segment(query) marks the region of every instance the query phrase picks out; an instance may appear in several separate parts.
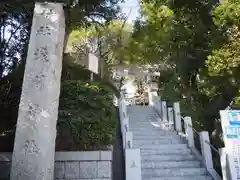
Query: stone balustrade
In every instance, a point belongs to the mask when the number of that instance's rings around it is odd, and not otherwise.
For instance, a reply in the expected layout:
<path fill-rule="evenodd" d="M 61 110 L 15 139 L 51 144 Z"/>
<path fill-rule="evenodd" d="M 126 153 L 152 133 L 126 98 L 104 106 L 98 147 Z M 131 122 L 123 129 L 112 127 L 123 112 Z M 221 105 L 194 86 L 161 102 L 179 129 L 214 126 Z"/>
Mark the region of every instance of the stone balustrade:
<path fill-rule="evenodd" d="M 169 127 L 177 131 L 179 135 L 180 135 L 187 139 L 188 145 L 192 150 L 192 151 L 202 162 L 205 166 L 208 172 L 214 179 L 214 180 L 218 180 L 222 179 L 219 174 L 215 171 L 213 164 L 212 153 L 212 148 L 214 148 L 210 143 L 209 133 L 206 131 L 198 132 L 194 129 L 192 125 L 192 121 L 191 117 L 181 117 L 180 107 L 179 102 L 177 102 L 173 103 L 173 107 L 167 107 L 167 102 L 163 101 L 159 98 L 160 103 L 153 103 L 153 107 L 158 111 L 159 108 L 155 106 L 159 104 L 160 104 L 161 108 L 161 112 L 160 114 L 163 120 L 167 119 L 169 123 Z M 194 132 L 195 134 L 196 132 L 199 137 L 200 141 L 200 153 L 195 146 Z"/>
<path fill-rule="evenodd" d="M 126 180 L 141 180 L 141 164 L 140 149 L 134 149 L 133 146 L 133 136 L 132 132 L 129 131 L 129 118 L 127 114 L 127 103 L 125 99 L 124 98 L 120 98 L 118 103 L 120 116 L 121 130 L 122 135 L 124 152 L 125 160 L 125 173 Z"/>
<path fill-rule="evenodd" d="M 213 148 L 211 144 L 210 143 L 209 134 L 207 131 L 203 131 L 198 133 L 192 126 L 192 121 L 191 117 L 184 117 L 186 118 L 181 117 L 180 107 L 180 103 L 178 102 L 173 103 L 173 107 L 168 107 L 167 102 L 168 101 L 163 101 L 160 96 L 156 92 L 152 92 L 150 87 L 148 90 L 149 96 L 149 105 L 153 107 L 160 116 L 161 117 L 163 122 L 166 121 L 168 122 L 167 127 L 178 132 L 179 135 L 181 135 L 187 139 L 188 145 L 192 150 L 197 157 L 202 161 L 206 168 L 208 172 L 214 179 L 215 180 L 220 180 L 221 178 L 218 173 L 217 173 L 213 167 L 212 150 L 211 148 Z M 198 151 L 195 146 L 194 134 L 194 130 L 197 133 L 200 139 L 200 147 L 201 155 Z M 184 130 L 183 132 L 183 128 L 184 126 Z"/>

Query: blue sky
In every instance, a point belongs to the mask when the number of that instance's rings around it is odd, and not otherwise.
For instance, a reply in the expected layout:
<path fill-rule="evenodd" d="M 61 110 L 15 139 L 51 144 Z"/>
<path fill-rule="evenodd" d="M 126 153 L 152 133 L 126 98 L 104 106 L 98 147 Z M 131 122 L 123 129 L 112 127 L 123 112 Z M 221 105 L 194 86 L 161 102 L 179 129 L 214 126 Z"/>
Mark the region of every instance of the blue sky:
<path fill-rule="evenodd" d="M 131 14 L 129 16 L 127 21 L 130 23 L 138 17 L 139 13 L 138 14 L 139 6 L 139 1 L 137 0 L 124 0 L 127 2 L 120 4 L 120 8 L 121 7 L 123 14 L 124 12 L 127 16 L 129 12 L 132 7 Z"/>

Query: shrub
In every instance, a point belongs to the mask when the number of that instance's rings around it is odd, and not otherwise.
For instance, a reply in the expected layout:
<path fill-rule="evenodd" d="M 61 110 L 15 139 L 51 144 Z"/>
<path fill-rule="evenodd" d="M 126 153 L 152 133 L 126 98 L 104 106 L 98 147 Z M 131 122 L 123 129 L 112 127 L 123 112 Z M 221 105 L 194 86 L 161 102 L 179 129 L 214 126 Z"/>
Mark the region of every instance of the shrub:
<path fill-rule="evenodd" d="M 62 83 L 60 100 L 59 109 L 58 132 L 56 144 L 56 150 L 96 150 L 105 149 L 112 144 L 115 139 L 117 120 L 116 109 L 113 105 L 113 94 L 111 90 L 103 84 L 99 83 L 88 83 L 80 81 L 73 80 L 63 81 Z"/>

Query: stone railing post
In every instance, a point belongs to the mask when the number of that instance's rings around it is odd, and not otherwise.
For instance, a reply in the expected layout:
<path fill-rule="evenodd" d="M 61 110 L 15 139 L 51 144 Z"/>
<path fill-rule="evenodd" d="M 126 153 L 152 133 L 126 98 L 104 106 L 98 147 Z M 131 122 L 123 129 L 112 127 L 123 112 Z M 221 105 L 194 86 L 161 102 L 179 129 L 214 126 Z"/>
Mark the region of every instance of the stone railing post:
<path fill-rule="evenodd" d="M 200 138 L 201 150 L 204 163 L 208 172 L 212 172 L 213 168 L 213 163 L 212 156 L 211 147 L 205 142 L 210 142 L 209 135 L 210 134 L 206 131 L 202 131 L 201 133 L 200 131 Z"/>
<path fill-rule="evenodd" d="M 123 127 L 122 135 L 123 143 L 123 148 L 125 149 L 126 148 L 125 144 L 126 146 L 126 132 L 128 132 L 129 128 L 129 118 L 127 115 L 124 119 L 123 117 L 123 123 L 122 121 Z"/>
<path fill-rule="evenodd" d="M 126 149 L 125 152 L 125 162 L 126 180 L 140 180 L 142 179 L 141 170 L 141 162 L 140 149 Z"/>
<path fill-rule="evenodd" d="M 161 100 L 159 96 L 156 97 L 155 108 L 160 116 L 162 116 L 162 112 L 160 111 L 162 111 L 161 104 Z"/>
<path fill-rule="evenodd" d="M 125 144 L 125 148 L 128 149 L 132 148 L 133 146 L 133 136 L 132 132 L 126 132 L 125 138 L 126 136 Z"/>
<path fill-rule="evenodd" d="M 120 98 L 123 99 L 124 97 L 124 93 L 121 89 L 120 94 Z"/>
<path fill-rule="evenodd" d="M 65 28 L 64 10 L 61 3 L 36 3 L 34 8 L 32 25 L 25 68 L 21 97 L 19 106 L 17 123 L 12 161 L 11 173 L 10 180 L 22 180 L 53 179 L 55 150 L 56 126 L 58 116 L 58 112 L 60 89 L 60 85 L 62 66 L 62 58 L 64 42 Z"/>
<path fill-rule="evenodd" d="M 220 148 L 219 150 L 220 158 L 222 173 L 222 180 L 231 180 L 231 177 L 229 169 L 228 158 L 227 153 L 225 147 L 224 148 Z"/>
<path fill-rule="evenodd" d="M 127 115 L 127 103 L 125 99 L 125 97 L 122 101 L 122 109 L 123 117 L 126 117 Z"/>
<path fill-rule="evenodd" d="M 147 90 L 148 94 L 149 106 L 153 106 L 153 102 L 151 90 L 150 86 L 148 86 Z"/>
<path fill-rule="evenodd" d="M 174 113 L 175 127 L 176 131 L 181 133 L 182 131 L 181 115 L 180 112 L 180 103 L 179 102 L 175 102 L 173 105 Z"/>
<path fill-rule="evenodd" d="M 167 114 L 167 102 L 165 101 L 161 101 L 162 103 L 162 112 L 161 110 L 162 114 L 162 117 L 163 121 L 167 121 L 168 120 L 167 117 L 168 119 Z"/>
<path fill-rule="evenodd" d="M 185 117 L 184 119 L 186 126 L 186 133 L 187 135 L 188 145 L 191 149 L 192 148 L 195 146 L 194 141 L 194 136 L 193 132 L 192 123 L 191 117 Z"/>
<path fill-rule="evenodd" d="M 169 128 L 173 130 L 174 130 L 174 121 L 173 117 L 174 119 L 173 114 L 173 108 L 169 107 L 168 110 L 168 114 Z"/>
<path fill-rule="evenodd" d="M 122 128 L 124 128 L 123 123 L 123 117 L 124 119 L 123 113 L 123 109 L 122 111 L 123 107 L 123 104 L 122 99 L 119 99 L 118 103 L 119 111 L 119 112 L 120 123 L 121 129 L 122 134 L 124 129 Z"/>
<path fill-rule="evenodd" d="M 159 105 L 158 109 L 159 107 L 159 112 L 162 117 L 162 103 L 161 96 L 159 96 Z"/>

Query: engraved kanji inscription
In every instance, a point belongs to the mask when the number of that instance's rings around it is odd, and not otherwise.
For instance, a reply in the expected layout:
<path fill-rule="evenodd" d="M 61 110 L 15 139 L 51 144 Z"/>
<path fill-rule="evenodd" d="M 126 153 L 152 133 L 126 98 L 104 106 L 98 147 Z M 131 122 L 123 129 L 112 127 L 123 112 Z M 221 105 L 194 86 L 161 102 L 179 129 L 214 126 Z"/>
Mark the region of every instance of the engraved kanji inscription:
<path fill-rule="evenodd" d="M 46 18 L 50 18 L 54 13 L 53 9 L 52 8 L 46 9 L 48 8 L 44 9 L 43 9 L 41 13 L 39 14 L 45 17 Z"/>
<path fill-rule="evenodd" d="M 35 142 L 35 140 L 26 140 L 23 146 L 24 150 L 25 150 L 25 154 L 30 154 L 28 153 L 33 154 L 37 154 L 39 152 L 39 148 L 37 146 Z"/>
<path fill-rule="evenodd" d="M 28 109 L 27 113 L 28 111 L 28 116 L 32 118 L 30 119 L 35 119 L 36 117 L 35 118 L 36 114 L 37 114 L 41 113 L 41 109 L 39 105 L 38 104 L 34 104 L 30 103 L 29 105 L 28 103 Z"/>
<path fill-rule="evenodd" d="M 138 168 L 135 163 L 135 161 L 132 161 L 131 169 L 132 168 Z"/>
<path fill-rule="evenodd" d="M 36 35 L 38 36 L 41 35 L 45 36 L 46 35 L 51 35 L 51 28 L 50 27 L 46 25 L 42 25 L 42 27 L 41 25 L 37 31 Z"/>
<path fill-rule="evenodd" d="M 44 86 L 44 81 L 45 75 L 43 74 L 39 74 L 41 75 L 36 75 L 33 79 L 33 85 L 34 85 L 36 89 L 41 90 Z"/>
<path fill-rule="evenodd" d="M 49 56 L 48 50 L 46 46 L 41 47 L 37 48 L 34 54 L 35 56 L 35 60 L 43 60 L 47 62 L 49 61 L 49 59 L 48 54 Z"/>
<path fill-rule="evenodd" d="M 52 70 L 53 80 L 57 80 L 56 70 L 54 69 Z"/>

